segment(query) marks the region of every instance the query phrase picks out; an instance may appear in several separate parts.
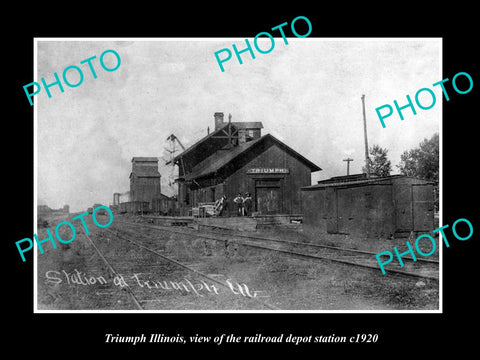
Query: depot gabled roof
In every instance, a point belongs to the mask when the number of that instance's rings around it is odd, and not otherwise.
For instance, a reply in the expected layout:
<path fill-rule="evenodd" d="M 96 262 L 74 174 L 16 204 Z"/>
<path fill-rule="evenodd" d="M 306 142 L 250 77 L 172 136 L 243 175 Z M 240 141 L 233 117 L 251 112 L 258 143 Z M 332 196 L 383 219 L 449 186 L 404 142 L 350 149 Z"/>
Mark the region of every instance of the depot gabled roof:
<path fill-rule="evenodd" d="M 233 162 L 250 152 L 260 148 L 266 149 L 271 146 L 276 145 L 310 168 L 312 172 L 322 170 L 322 169 L 270 134 L 267 134 L 259 138 L 241 144 L 230 149 L 222 150 L 218 151 L 194 167 L 191 172 L 185 175 L 184 178 L 187 181 L 209 176 L 226 168 Z"/>
<path fill-rule="evenodd" d="M 263 123 L 261 122 L 230 122 L 239 129 L 259 129 L 263 128 Z"/>
<path fill-rule="evenodd" d="M 196 142 L 188 148 L 178 155 L 173 158 L 172 160 L 167 162 L 169 165 L 171 162 L 176 163 L 183 157 L 187 157 L 192 154 L 194 157 L 196 152 L 203 152 L 204 148 L 210 146 L 210 143 L 215 142 L 215 140 L 218 136 L 227 134 L 227 129 L 232 126 L 236 129 L 238 129 L 238 123 L 234 124 L 235 123 L 224 123 L 224 125 L 220 127 L 216 130 L 210 133 Z"/>

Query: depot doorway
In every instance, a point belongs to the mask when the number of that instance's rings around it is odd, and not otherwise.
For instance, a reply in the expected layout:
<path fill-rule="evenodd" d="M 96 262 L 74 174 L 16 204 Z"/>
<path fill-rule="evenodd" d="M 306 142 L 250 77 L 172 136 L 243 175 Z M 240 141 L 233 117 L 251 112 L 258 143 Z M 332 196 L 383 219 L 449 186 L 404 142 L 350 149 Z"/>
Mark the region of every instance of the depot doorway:
<path fill-rule="evenodd" d="M 281 214 L 283 210 L 283 201 L 281 185 L 281 179 L 263 179 L 261 180 L 256 180 L 255 187 L 256 211 L 262 215 L 266 215 Z"/>

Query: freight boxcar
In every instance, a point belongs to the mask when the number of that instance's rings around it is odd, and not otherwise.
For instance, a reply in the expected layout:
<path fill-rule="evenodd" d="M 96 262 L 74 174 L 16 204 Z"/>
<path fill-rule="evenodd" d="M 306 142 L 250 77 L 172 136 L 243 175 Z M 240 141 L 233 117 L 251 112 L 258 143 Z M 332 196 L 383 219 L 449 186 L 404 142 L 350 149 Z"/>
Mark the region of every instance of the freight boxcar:
<path fill-rule="evenodd" d="M 130 201 L 132 202 L 128 202 L 120 203 L 119 206 L 120 213 L 139 214 L 146 214 L 150 212 L 149 207 L 149 203 L 147 202 L 135 201 Z"/>
<path fill-rule="evenodd" d="M 369 237 L 407 237 L 412 231 L 417 233 L 431 231 L 434 227 L 434 183 L 420 179 L 399 175 L 393 175 L 385 177 L 371 178 L 362 177 L 358 175 L 348 175 L 320 181 L 315 185 L 301 188 L 303 212 L 305 225 L 330 234 L 344 234 Z"/>
<path fill-rule="evenodd" d="M 152 199 L 151 210 L 154 214 L 165 216 L 173 216 L 178 215 L 178 205 L 176 199 L 161 194 L 161 197 Z"/>

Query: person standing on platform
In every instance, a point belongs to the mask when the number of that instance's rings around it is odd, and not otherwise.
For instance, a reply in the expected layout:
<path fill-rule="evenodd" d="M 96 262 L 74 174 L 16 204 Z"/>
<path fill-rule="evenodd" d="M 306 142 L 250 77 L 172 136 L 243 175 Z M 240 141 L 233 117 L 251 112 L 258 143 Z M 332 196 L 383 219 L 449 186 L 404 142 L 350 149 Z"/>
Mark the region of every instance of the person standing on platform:
<path fill-rule="evenodd" d="M 251 216 L 252 203 L 252 199 L 250 193 L 247 192 L 245 197 L 243 201 L 243 205 L 244 213 L 245 216 Z"/>
<path fill-rule="evenodd" d="M 241 194 L 242 193 L 238 193 L 234 200 L 233 200 L 236 205 L 237 211 L 237 216 L 242 216 L 243 214 L 243 198 Z"/>

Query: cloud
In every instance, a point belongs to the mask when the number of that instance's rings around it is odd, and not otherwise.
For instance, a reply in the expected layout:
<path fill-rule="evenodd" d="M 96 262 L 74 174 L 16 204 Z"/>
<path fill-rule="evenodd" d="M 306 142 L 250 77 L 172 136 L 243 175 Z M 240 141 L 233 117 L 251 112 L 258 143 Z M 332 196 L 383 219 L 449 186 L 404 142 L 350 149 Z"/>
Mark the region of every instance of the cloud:
<path fill-rule="evenodd" d="M 388 149 L 390 158 L 395 165 L 404 150 L 417 146 L 420 141 L 438 131 L 441 117 L 441 104 L 401 121 L 391 120 L 386 130 L 380 127 L 374 109 L 440 80 L 439 42 L 433 40 L 401 41 L 387 39 L 360 41 L 309 39 L 299 39 L 283 47 L 279 41 L 272 52 L 240 64 L 233 59 L 224 73 L 220 71 L 213 55 L 215 51 L 230 45 L 232 41 L 43 41 L 39 43 L 38 60 L 38 77 L 48 76 L 93 55 L 99 56 L 105 49 L 114 49 L 121 55 L 122 63 L 118 70 L 109 73 L 99 68 L 97 79 L 91 79 L 86 71 L 84 82 L 76 88 L 66 88 L 62 94 L 56 88 L 50 100 L 44 92 L 37 96 L 38 126 L 38 196 L 54 209 L 68 203 L 73 211 L 81 210 L 96 202 L 111 203 L 114 192 L 128 191 L 132 156 L 163 157 L 167 136 L 174 133 L 187 147 L 207 134 L 207 126 L 213 131 L 213 113 L 219 111 L 233 114 L 232 121 L 263 121 L 263 133 L 273 134 L 323 169 L 318 176 L 326 177 L 347 173 L 343 157 L 359 157 L 351 164 L 351 173 L 360 172 L 364 147 L 361 95 L 365 93 L 369 145 L 377 144 Z M 162 177 L 162 191 L 169 189 L 168 178 L 173 170 L 160 162 L 159 167 Z"/>

